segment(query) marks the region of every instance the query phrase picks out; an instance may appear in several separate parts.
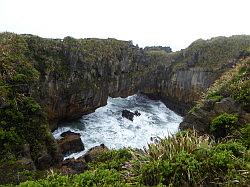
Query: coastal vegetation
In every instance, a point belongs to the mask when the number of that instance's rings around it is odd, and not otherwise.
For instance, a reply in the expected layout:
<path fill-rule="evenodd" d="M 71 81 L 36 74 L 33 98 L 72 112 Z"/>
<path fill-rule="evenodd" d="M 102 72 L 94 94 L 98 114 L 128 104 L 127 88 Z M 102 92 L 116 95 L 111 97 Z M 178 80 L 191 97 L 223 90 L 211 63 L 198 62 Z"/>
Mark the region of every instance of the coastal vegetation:
<path fill-rule="evenodd" d="M 170 48 L 154 47 L 143 50 L 133 45 L 131 41 L 120 41 L 113 39 L 83 39 L 77 40 L 68 36 L 62 40 L 45 39 L 30 35 L 19 35 L 11 33 L 0 33 L 0 176 L 0 184 L 8 186 L 18 185 L 23 187 L 40 186 L 214 186 L 218 185 L 227 186 L 246 186 L 250 184 L 250 123 L 249 119 L 250 97 L 250 36 L 219 37 L 208 40 L 197 40 L 186 49 L 172 53 Z M 190 68 L 198 68 L 195 70 L 204 72 L 211 71 L 216 72 L 209 88 L 186 115 L 184 121 L 190 117 L 192 123 L 187 122 L 184 130 L 164 139 L 158 139 L 143 150 L 131 149 L 109 150 L 102 153 L 94 160 L 87 163 L 87 169 L 83 173 L 65 175 L 59 170 L 62 157 L 57 144 L 52 135 L 51 130 L 54 124 L 61 120 L 68 119 L 73 112 L 81 110 L 77 116 L 92 111 L 104 102 L 109 93 L 116 95 L 122 94 L 127 95 L 146 85 L 152 86 L 142 91 L 156 91 L 160 96 L 164 82 L 170 81 L 175 86 L 180 86 L 172 79 L 168 79 L 165 71 L 181 72 Z M 101 87 L 108 87 L 107 82 L 118 84 L 125 83 L 115 91 L 106 90 L 105 97 L 95 98 L 102 94 Z M 128 87 L 133 87 L 130 92 L 123 94 Z M 195 90 L 199 82 L 195 85 L 187 84 Z M 198 131 L 200 126 L 204 127 L 205 131 Z M 173 91 L 172 94 L 180 95 L 182 93 Z M 59 103 L 66 99 L 69 103 Z M 75 92 L 80 88 L 81 94 Z M 201 118 L 206 120 L 203 124 Z M 69 111 L 63 110 L 70 107 Z M 82 108 L 87 109 L 83 113 Z"/>

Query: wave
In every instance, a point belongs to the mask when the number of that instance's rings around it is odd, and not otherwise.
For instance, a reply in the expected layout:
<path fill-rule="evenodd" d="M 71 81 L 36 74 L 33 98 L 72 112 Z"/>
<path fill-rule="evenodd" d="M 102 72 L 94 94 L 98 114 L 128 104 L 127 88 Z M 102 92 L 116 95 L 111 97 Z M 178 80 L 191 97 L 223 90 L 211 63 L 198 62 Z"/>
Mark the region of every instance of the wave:
<path fill-rule="evenodd" d="M 109 97 L 106 106 L 96 109 L 95 112 L 84 116 L 80 119 L 69 123 L 63 123 L 53 134 L 56 139 L 60 139 L 60 134 L 68 130 L 79 133 L 81 134 L 81 138 L 85 146 L 85 151 L 74 153 L 65 158 L 70 158 L 72 157 L 77 158 L 83 155 L 90 148 L 102 143 L 111 149 L 117 149 L 125 147 L 138 148 L 147 147 L 147 144 L 152 142 L 155 137 L 159 137 L 162 138 L 176 133 L 183 118 L 169 109 L 160 101 L 152 100 L 145 96 L 138 94 L 123 98 L 113 98 Z M 135 116 L 133 121 L 123 118 L 121 114 L 124 108 L 133 112 L 137 110 L 142 114 L 139 116 Z"/>

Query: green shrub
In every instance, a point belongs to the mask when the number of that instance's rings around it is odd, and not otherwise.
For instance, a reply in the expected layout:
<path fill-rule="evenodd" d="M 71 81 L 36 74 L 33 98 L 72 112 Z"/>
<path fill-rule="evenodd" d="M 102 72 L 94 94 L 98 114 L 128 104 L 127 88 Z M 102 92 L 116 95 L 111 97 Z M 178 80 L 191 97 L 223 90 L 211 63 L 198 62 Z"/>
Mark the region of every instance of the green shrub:
<path fill-rule="evenodd" d="M 222 151 L 214 151 L 210 161 L 214 166 L 216 168 L 220 169 L 225 170 L 227 169 L 229 164 L 233 164 L 233 160 L 231 158 L 232 152 L 230 151 L 224 150 L 220 150 Z"/>
<path fill-rule="evenodd" d="M 174 171 L 173 179 L 173 183 L 179 185 L 188 184 L 190 185 L 198 183 L 201 177 L 200 176 L 200 164 L 198 160 L 191 154 L 184 151 L 181 151 L 172 162 L 173 171 Z"/>
<path fill-rule="evenodd" d="M 241 131 L 241 135 L 240 135 L 241 137 L 240 138 L 244 145 L 246 145 L 249 150 L 250 146 L 250 124 L 246 124 L 240 131 Z"/>
<path fill-rule="evenodd" d="M 243 156 L 246 151 L 246 147 L 244 146 L 239 142 L 228 141 L 230 142 L 222 143 L 221 143 L 214 147 L 215 152 L 220 151 L 231 151 L 234 156 L 237 157 Z"/>
<path fill-rule="evenodd" d="M 161 172 L 160 163 L 159 161 L 154 161 L 142 165 L 141 169 L 140 167 L 141 178 L 140 176 L 140 181 L 145 185 L 154 186 L 158 184 L 159 184 L 161 176 Z"/>
<path fill-rule="evenodd" d="M 217 94 L 219 93 L 212 93 L 214 94 L 209 94 L 207 97 L 207 99 L 211 99 L 212 101 L 217 102 L 221 101 L 223 98 L 223 96 L 219 95 Z"/>
<path fill-rule="evenodd" d="M 236 124 L 237 126 L 238 119 L 237 115 L 225 113 L 222 114 L 214 118 L 211 123 L 210 128 L 211 132 L 212 132 L 216 139 L 225 137 L 227 135 L 234 129 L 237 128 Z"/>
<path fill-rule="evenodd" d="M 105 152 L 96 158 L 94 162 L 93 162 L 88 165 L 92 168 L 96 168 L 109 169 L 121 170 L 125 162 L 129 161 L 132 157 L 132 156 L 129 150 L 125 149 L 121 149 L 119 150 L 113 150 Z"/>

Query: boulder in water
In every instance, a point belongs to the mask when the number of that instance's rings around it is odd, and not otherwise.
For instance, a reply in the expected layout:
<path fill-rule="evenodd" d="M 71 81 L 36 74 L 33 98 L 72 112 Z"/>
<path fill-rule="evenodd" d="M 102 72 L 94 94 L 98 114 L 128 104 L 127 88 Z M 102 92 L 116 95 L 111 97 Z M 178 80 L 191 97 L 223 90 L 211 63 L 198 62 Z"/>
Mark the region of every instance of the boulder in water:
<path fill-rule="evenodd" d="M 134 113 L 136 116 L 140 116 L 142 114 L 140 113 L 136 110 Z"/>
<path fill-rule="evenodd" d="M 122 111 L 122 117 L 124 117 L 132 121 L 133 121 L 134 116 L 140 116 L 141 115 L 136 109 L 135 113 L 134 113 L 130 111 L 125 109 L 125 110 Z"/>

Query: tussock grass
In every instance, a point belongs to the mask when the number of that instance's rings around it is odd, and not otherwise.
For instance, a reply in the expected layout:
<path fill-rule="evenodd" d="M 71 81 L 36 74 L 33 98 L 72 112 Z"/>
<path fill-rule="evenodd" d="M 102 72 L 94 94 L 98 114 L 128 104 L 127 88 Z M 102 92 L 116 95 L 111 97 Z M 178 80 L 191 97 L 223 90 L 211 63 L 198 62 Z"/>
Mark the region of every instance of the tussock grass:
<path fill-rule="evenodd" d="M 207 135 L 205 135 L 199 136 L 197 132 L 195 131 L 182 131 L 184 132 L 180 132 L 173 136 L 168 137 L 164 139 L 159 138 L 157 143 L 153 143 L 148 145 L 148 149 L 146 148 L 145 147 L 143 151 L 135 152 L 133 155 L 135 159 L 147 161 L 158 160 L 160 159 L 171 160 L 175 157 L 174 156 L 183 151 L 187 152 L 188 153 L 192 153 L 196 150 L 200 149 L 201 148 L 210 148 L 212 147 L 214 143 L 212 139 Z"/>

